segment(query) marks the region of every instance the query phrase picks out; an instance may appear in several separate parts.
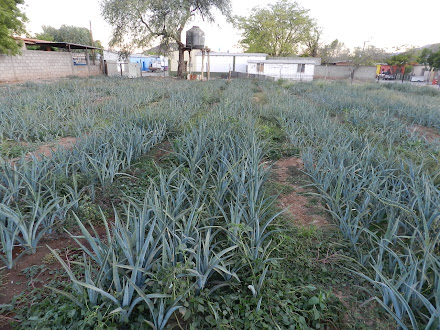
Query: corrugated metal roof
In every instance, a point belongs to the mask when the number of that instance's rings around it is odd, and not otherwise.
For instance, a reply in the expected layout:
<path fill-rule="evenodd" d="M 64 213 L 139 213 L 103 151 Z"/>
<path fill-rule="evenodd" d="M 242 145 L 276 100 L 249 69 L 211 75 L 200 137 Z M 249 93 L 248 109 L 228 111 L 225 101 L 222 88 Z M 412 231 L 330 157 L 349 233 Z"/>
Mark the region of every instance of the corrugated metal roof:
<path fill-rule="evenodd" d="M 75 44 L 76 43 L 58 42 L 49 42 L 45 41 L 47 42 L 37 42 L 33 44 L 36 45 L 42 45 L 46 46 L 62 48 L 69 49 L 102 49 L 97 47 L 87 45 Z"/>
<path fill-rule="evenodd" d="M 22 40 L 25 44 L 32 45 L 37 45 L 35 46 L 41 45 L 53 47 L 64 48 L 69 49 L 102 49 L 100 48 L 91 46 L 65 42 L 57 42 L 42 40 L 30 38 L 16 37 L 15 35 L 14 39 L 18 40 Z"/>
<path fill-rule="evenodd" d="M 50 43 L 50 41 L 35 39 L 31 38 L 15 37 L 13 38 L 17 40 L 21 40 L 26 44 L 32 44 L 32 45 L 36 43 Z"/>

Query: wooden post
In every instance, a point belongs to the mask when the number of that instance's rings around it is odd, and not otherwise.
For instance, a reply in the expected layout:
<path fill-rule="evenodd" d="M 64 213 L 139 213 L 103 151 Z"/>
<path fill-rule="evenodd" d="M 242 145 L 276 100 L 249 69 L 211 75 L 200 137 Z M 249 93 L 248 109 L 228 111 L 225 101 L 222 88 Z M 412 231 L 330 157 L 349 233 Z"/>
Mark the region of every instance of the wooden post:
<path fill-rule="evenodd" d="M 191 50 L 188 50 L 189 58 L 188 67 L 189 65 L 189 77 L 190 75 L 189 79 L 191 79 L 192 67 L 192 61 L 191 54 Z"/>
<path fill-rule="evenodd" d="M 207 80 L 210 80 L 210 50 L 211 49 L 207 48 Z"/>
<path fill-rule="evenodd" d="M 90 62 L 88 50 L 86 47 L 85 52 L 85 57 L 87 65 L 88 72 L 88 76 L 90 76 Z"/>
<path fill-rule="evenodd" d="M 88 54 L 88 50 L 86 47 L 85 52 L 85 57 L 86 65 L 89 66 L 89 59 Z"/>
<path fill-rule="evenodd" d="M 200 50 L 202 51 L 202 56 L 201 71 L 201 81 L 203 81 L 204 80 L 203 75 L 205 55 L 205 51 L 204 49 Z"/>
<path fill-rule="evenodd" d="M 92 32 L 91 21 L 89 21 L 90 25 L 90 32 L 91 42 L 91 46 L 94 47 L 94 44 Z M 92 48 L 92 55 L 93 65 L 95 65 L 95 49 Z"/>

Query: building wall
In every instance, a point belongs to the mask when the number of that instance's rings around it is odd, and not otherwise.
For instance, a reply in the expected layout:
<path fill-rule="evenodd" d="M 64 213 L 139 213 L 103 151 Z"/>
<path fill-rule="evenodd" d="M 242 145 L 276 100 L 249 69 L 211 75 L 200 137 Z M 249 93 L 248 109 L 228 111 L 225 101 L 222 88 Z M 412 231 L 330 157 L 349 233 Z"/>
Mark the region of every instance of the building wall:
<path fill-rule="evenodd" d="M 230 71 L 241 72 L 246 73 L 248 69 L 247 70 L 249 60 L 266 60 L 266 55 L 259 56 L 251 55 L 236 55 L 232 53 L 230 54 L 214 55 L 211 52 L 210 57 L 210 72 L 215 73 L 227 73 Z M 191 72 L 201 72 L 202 58 L 200 50 L 193 50 L 191 53 Z M 179 52 L 175 51 L 170 58 L 170 66 L 169 70 L 175 72 L 177 71 L 178 63 L 178 53 Z M 207 54 L 205 57 L 204 70 L 202 71 L 206 72 L 208 58 L 207 60 Z M 185 61 L 187 61 L 189 66 L 189 60 L 188 52 L 185 52 Z M 235 58 L 235 71 L 234 68 L 234 56 Z"/>
<path fill-rule="evenodd" d="M 170 56 L 170 64 L 169 71 L 177 72 L 178 68 L 178 63 L 179 53 L 178 51 L 174 51 Z M 197 50 L 193 50 L 191 53 L 191 61 L 194 63 L 196 55 L 199 51 Z M 184 54 L 184 61 L 187 61 L 189 64 L 189 55 L 187 51 L 185 51 Z"/>
<path fill-rule="evenodd" d="M 130 55 L 129 60 L 129 62 L 134 63 L 139 63 L 142 70 L 143 71 L 153 71 L 149 68 L 152 62 L 154 64 L 153 68 L 158 69 L 159 64 L 161 69 L 162 70 L 167 71 L 168 69 L 169 64 L 168 57 L 160 56 L 156 56 L 150 55 L 152 56 L 138 55 Z"/>
<path fill-rule="evenodd" d="M 423 65 L 414 65 L 413 68 L 413 75 L 418 76 L 423 76 L 428 69 Z"/>
<path fill-rule="evenodd" d="M 283 79 L 305 81 L 309 81 L 313 80 L 315 64 L 305 64 L 304 72 L 298 72 L 298 63 L 269 63 L 265 62 L 264 65 L 263 71 L 258 72 L 257 67 L 257 63 L 249 63 L 248 70 L 249 74 L 260 74 L 278 79 Z"/>
<path fill-rule="evenodd" d="M 232 78 L 245 78 L 259 80 L 267 80 L 274 81 L 277 80 L 273 77 L 267 76 L 260 74 L 256 74 L 237 72 L 232 72 L 231 75 Z"/>
<path fill-rule="evenodd" d="M 233 70 L 233 56 L 228 55 L 226 56 L 211 56 L 210 54 L 210 72 L 221 72 L 225 73 Z M 202 56 L 200 56 L 196 55 L 196 60 L 193 66 L 193 71 L 201 72 L 202 62 Z M 204 63 L 204 67 L 203 71 L 207 73 L 207 65 L 208 59 L 206 54 L 205 56 Z"/>
<path fill-rule="evenodd" d="M 110 76 L 115 76 L 132 78 L 136 78 L 141 77 L 140 63 L 119 63 L 116 61 L 107 61 L 106 64 L 107 75 Z M 122 69 L 122 73 L 121 75 L 121 71 Z"/>
<path fill-rule="evenodd" d="M 321 58 L 315 57 L 268 57 L 267 60 L 275 60 L 279 61 L 279 60 L 295 62 L 302 63 L 308 63 L 317 65 L 321 65 Z"/>
<path fill-rule="evenodd" d="M 117 61 L 107 60 L 106 61 L 106 71 L 108 76 L 122 76 L 121 73 L 121 67 L 123 72 L 125 72 L 124 67 L 126 67 L 126 64 L 118 63 Z M 128 71 L 128 66 L 127 69 Z"/>
<path fill-rule="evenodd" d="M 350 79 L 350 66 L 321 65 L 315 67 L 315 79 L 334 80 L 339 80 Z M 362 66 L 355 70 L 354 80 L 365 81 L 374 81 L 376 78 L 377 66 Z"/>
<path fill-rule="evenodd" d="M 231 71 L 246 73 L 248 72 L 248 60 L 265 60 L 267 56 L 257 56 L 235 55 L 214 55 L 210 54 L 210 71 L 213 73 L 227 73 Z M 194 70 L 192 71 L 200 72 L 201 68 L 202 56 L 197 54 L 196 56 L 195 65 L 193 65 Z M 205 56 L 205 60 L 204 73 L 207 69 L 207 56 Z M 235 59 L 235 69 L 234 66 L 234 57 Z"/>
<path fill-rule="evenodd" d="M 84 65 L 80 66 L 74 65 L 72 69 L 73 69 L 73 73 L 69 75 L 84 77 L 98 75 L 102 74 L 102 71 L 100 65 L 88 65 L 90 66 Z"/>
<path fill-rule="evenodd" d="M 73 75 L 78 76 L 86 76 L 102 74 L 98 60 L 95 65 L 83 65 L 79 66 L 73 65 L 72 54 L 68 52 L 54 52 L 27 50 L 22 50 L 22 54 L 14 56 L 0 55 L 0 82 L 33 80 L 65 77 Z"/>
<path fill-rule="evenodd" d="M 247 73 L 248 71 L 248 61 L 257 60 L 266 60 L 266 56 L 265 55 L 263 56 L 236 56 L 235 59 L 235 71 L 238 72 Z"/>
<path fill-rule="evenodd" d="M 264 60 L 266 59 L 265 56 L 261 57 L 251 56 L 236 56 L 235 59 L 235 70 L 233 71 L 238 72 L 247 73 L 248 69 L 248 60 Z"/>
<path fill-rule="evenodd" d="M 109 61 L 122 62 L 124 61 L 120 61 L 119 54 L 118 52 L 115 52 L 107 50 L 103 50 L 103 56 L 104 60 Z"/>

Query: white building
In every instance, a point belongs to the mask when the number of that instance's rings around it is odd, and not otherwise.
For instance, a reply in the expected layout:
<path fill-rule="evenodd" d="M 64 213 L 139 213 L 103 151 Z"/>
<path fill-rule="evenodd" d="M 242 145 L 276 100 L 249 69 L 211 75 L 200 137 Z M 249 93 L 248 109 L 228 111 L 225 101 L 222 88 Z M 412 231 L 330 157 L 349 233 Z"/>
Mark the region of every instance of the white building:
<path fill-rule="evenodd" d="M 216 73 L 227 73 L 230 71 L 238 72 L 247 73 L 248 65 L 248 61 L 263 61 L 267 59 L 267 54 L 261 53 L 234 53 L 214 52 L 210 52 L 210 72 Z M 195 63 L 192 63 L 192 72 L 200 72 L 202 63 L 202 56 L 201 52 L 198 52 L 195 57 Z M 203 71 L 207 72 L 208 59 L 205 52 L 205 57 L 204 64 L 205 66 Z"/>
<path fill-rule="evenodd" d="M 272 77 L 276 79 L 283 79 L 303 81 L 312 81 L 313 79 L 315 65 L 320 65 L 320 59 L 314 58 L 299 57 L 297 58 L 273 58 L 266 60 L 248 60 L 248 74 L 258 74 Z"/>
<path fill-rule="evenodd" d="M 118 63 L 123 63 L 125 62 L 121 60 L 118 52 L 113 51 L 109 50 L 103 50 L 103 59 L 106 61 L 114 61 Z"/>
<path fill-rule="evenodd" d="M 248 61 L 252 60 L 261 61 L 267 59 L 267 54 L 259 53 L 238 53 L 216 52 L 211 51 L 209 60 L 210 64 L 210 73 L 228 73 L 229 71 L 233 71 L 246 73 L 247 71 Z M 186 63 L 186 71 L 196 73 L 201 71 L 202 61 L 202 53 L 198 50 L 193 50 L 191 53 L 191 62 L 189 59 L 188 54 L 185 50 L 185 56 L 184 60 Z M 178 52 L 176 50 L 170 59 L 170 71 L 177 71 Z M 207 73 L 208 60 L 207 53 L 205 53 L 204 68 L 203 72 Z M 189 66 L 191 63 L 191 69 Z"/>

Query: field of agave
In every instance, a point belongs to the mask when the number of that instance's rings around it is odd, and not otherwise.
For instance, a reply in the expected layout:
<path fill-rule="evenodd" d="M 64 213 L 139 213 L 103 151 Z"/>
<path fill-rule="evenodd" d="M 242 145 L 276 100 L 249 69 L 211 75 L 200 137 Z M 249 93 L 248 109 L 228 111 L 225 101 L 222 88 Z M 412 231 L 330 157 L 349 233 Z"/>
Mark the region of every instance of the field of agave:
<path fill-rule="evenodd" d="M 49 248 L 63 273 L 27 311 L 22 310 L 23 301 L 2 306 L 3 315 L 15 319 L 17 328 L 151 327 L 155 329 L 254 328 L 301 328 L 344 327 L 343 307 L 330 291 L 305 278 L 294 279 L 301 272 L 290 245 L 301 244 L 300 235 L 283 222 L 283 212 L 268 191 L 271 164 L 274 158 L 295 154 L 303 159 L 311 195 L 320 197 L 340 234 L 348 257 L 357 262 L 343 265 L 369 293 L 370 303 L 380 307 L 399 327 L 437 329 L 440 325 L 440 142 L 435 139 L 440 128 L 440 93 L 433 89 L 394 84 L 349 86 L 344 84 L 265 82 L 243 80 L 199 82 L 167 80 L 71 79 L 49 84 L 30 83 L 0 87 L 0 257 L 6 271 L 20 265 L 20 258 L 36 253 L 48 236 L 55 237 L 66 231 L 78 248 L 70 258 L 60 250 Z M 62 137 L 75 137 L 75 142 L 68 148 L 54 148 L 50 156 L 30 152 L 45 144 L 55 143 Z M 166 144 L 169 148 L 162 163 L 142 161 L 155 149 Z M 280 138 L 272 133 L 277 131 L 291 148 L 279 150 Z M 421 136 L 421 128 L 430 129 L 430 138 Z M 133 171 L 141 163 L 142 179 Z M 35 308 L 36 303 L 46 306 L 44 312 Z"/>

